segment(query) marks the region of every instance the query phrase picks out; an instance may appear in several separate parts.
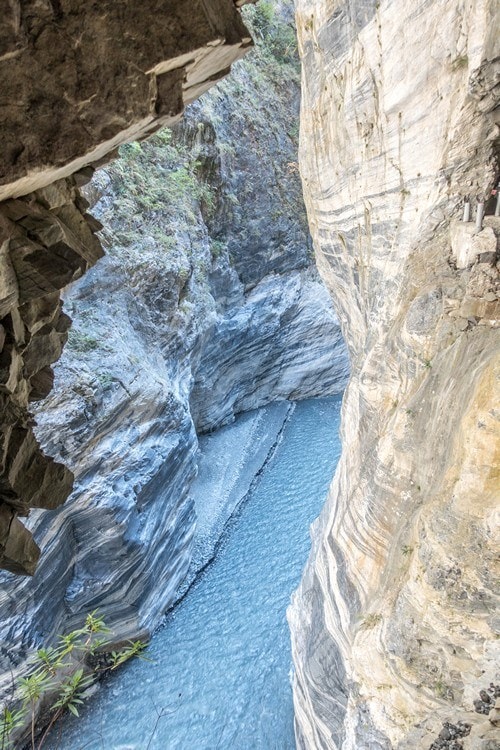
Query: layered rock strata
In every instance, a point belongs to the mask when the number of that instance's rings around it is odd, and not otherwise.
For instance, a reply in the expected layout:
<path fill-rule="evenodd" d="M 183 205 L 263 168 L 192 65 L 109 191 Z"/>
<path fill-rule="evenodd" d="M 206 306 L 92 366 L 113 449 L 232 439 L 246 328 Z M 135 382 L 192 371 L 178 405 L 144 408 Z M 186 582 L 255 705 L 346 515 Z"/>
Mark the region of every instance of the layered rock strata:
<path fill-rule="evenodd" d="M 313 552 L 289 614 L 296 671 L 294 688 L 298 747 L 314 750 L 409 749 L 430 747 L 446 722 L 469 721 L 474 729 L 458 743 L 477 750 L 499 746 L 498 728 L 475 729 L 479 716 L 471 712 L 478 692 L 495 680 L 496 633 L 494 574 L 495 505 L 498 501 L 499 414 L 497 408 L 500 346 L 499 335 L 498 219 L 489 216 L 481 233 L 460 222 L 464 196 L 486 198 L 498 175 L 498 46 L 499 7 L 495 2 L 419 2 L 408 4 L 300 0 L 296 3 L 303 70 L 301 167 L 308 211 L 320 270 L 331 290 L 350 351 L 353 371 L 343 406 L 343 453 L 324 512 L 313 528 Z"/>
<path fill-rule="evenodd" d="M 64 308 L 74 320 L 51 394 L 36 407 L 37 435 L 47 453 L 70 468 L 75 476 L 75 488 L 67 503 L 51 514 L 33 511 L 27 523 L 43 553 L 34 578 L 1 577 L 0 693 L 7 694 L 15 677 L 25 672 L 27 655 L 62 632 L 78 627 L 86 613 L 97 608 L 113 630 L 115 642 L 150 634 L 196 572 L 210 558 L 225 520 L 246 492 L 273 445 L 291 405 L 278 404 L 263 415 L 248 417 L 249 432 L 240 429 L 239 462 L 217 467 L 225 479 L 226 501 L 206 499 L 196 539 L 194 495 L 189 492 L 197 469 L 197 432 L 209 432 L 233 420 L 236 414 L 281 399 L 304 398 L 343 390 L 349 367 L 338 321 L 314 266 L 296 161 L 299 94 L 299 62 L 290 40 L 291 3 L 282 3 L 272 29 L 273 51 L 263 38 L 256 52 L 234 67 L 232 75 L 190 108 L 182 122 L 143 143 L 124 146 L 121 158 L 97 171 L 82 191 L 104 228 L 100 235 L 108 254 L 80 280 L 64 290 Z M 253 107 L 263 97 L 265 112 Z"/>
<path fill-rule="evenodd" d="M 0 165 L 0 233 L 0 397 L 3 416 L 0 437 L 0 566 L 16 573 L 33 574 L 40 551 L 19 519 L 35 507 L 53 508 L 63 502 L 72 488 L 71 472 L 42 454 L 33 436 L 27 408 L 28 401 L 47 395 L 51 384 L 50 364 L 59 357 L 69 322 L 60 309 L 59 290 L 77 278 L 103 254 L 94 233 L 100 225 L 86 214 L 86 204 L 76 189 L 93 174 L 87 167 L 107 157 L 122 143 L 145 136 L 179 118 L 185 105 L 227 73 L 231 63 L 243 55 L 252 41 L 232 0 L 173 0 L 141 4 L 105 2 L 95 6 L 67 0 L 54 2 L 10 2 L 5 5 L 0 36 L 0 58 L 2 151 Z"/>
<path fill-rule="evenodd" d="M 41 453 L 32 428 L 32 419 L 27 410 L 28 403 L 44 398 L 51 389 L 53 380 L 51 364 L 59 358 L 67 336 L 70 320 L 62 310 L 59 289 L 78 278 L 103 255 L 101 245 L 94 232 L 101 225 L 86 213 L 86 201 L 80 196 L 74 178 L 69 178 L 22 198 L 8 200 L 0 205 L 0 238 L 2 249 L 0 268 L 0 402 L 2 410 L 2 422 L 0 426 L 0 566 L 18 574 L 32 574 L 40 553 L 31 535 L 17 517 L 29 515 L 30 508 L 52 509 L 64 502 L 72 487 L 72 475 L 69 470 Z"/>

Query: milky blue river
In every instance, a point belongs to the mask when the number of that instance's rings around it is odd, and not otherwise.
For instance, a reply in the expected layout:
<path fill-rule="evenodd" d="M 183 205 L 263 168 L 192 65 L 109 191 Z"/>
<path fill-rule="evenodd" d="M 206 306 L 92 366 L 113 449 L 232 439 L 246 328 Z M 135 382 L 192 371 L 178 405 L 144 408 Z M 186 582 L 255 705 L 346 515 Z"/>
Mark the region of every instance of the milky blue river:
<path fill-rule="evenodd" d="M 285 426 L 281 442 L 244 505 L 228 524 L 216 558 L 200 576 L 178 606 L 168 616 L 164 627 L 156 634 L 146 655 L 154 662 L 135 660 L 107 681 L 88 703 L 79 720 L 71 718 L 64 725 L 61 738 L 46 746 L 52 750 L 262 750 L 294 750 L 293 711 L 290 682 L 291 656 L 286 611 L 292 592 L 296 588 L 309 551 L 309 526 L 322 507 L 340 452 L 338 433 L 340 402 L 339 396 L 300 402 Z"/>

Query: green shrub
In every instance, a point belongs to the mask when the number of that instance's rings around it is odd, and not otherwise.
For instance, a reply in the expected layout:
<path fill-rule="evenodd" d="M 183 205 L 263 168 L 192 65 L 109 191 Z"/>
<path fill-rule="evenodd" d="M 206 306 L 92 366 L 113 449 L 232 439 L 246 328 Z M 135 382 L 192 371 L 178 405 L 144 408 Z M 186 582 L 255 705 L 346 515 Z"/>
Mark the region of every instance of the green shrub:
<path fill-rule="evenodd" d="M 274 3 L 270 0 L 259 0 L 259 4 L 250 6 L 245 9 L 245 19 L 254 35 L 258 52 L 262 55 L 267 55 L 273 58 L 281 65 L 294 64 L 298 69 L 299 63 L 296 34 L 292 24 L 286 20 L 280 12 L 276 10 Z"/>
<path fill-rule="evenodd" d="M 221 256 L 226 249 L 226 245 L 224 242 L 217 240 L 211 240 L 210 248 L 211 254 L 212 259 L 215 260 Z"/>
<path fill-rule="evenodd" d="M 3 706 L 0 712 L 0 750 L 8 750 L 14 747 L 14 734 L 30 724 L 31 750 L 40 750 L 51 733 L 54 726 L 63 714 L 68 711 L 78 718 L 79 707 L 83 702 L 85 691 L 102 671 L 114 669 L 133 657 L 141 655 L 146 645 L 141 641 L 130 642 L 127 647 L 119 651 L 108 652 L 104 661 L 96 655 L 105 651 L 110 631 L 96 611 L 87 615 L 83 627 L 58 637 L 58 646 L 39 649 L 33 657 L 33 668 L 29 677 L 21 678 L 13 688 L 13 701 Z M 35 721 L 39 704 L 48 702 L 48 723 L 43 730 L 39 731 Z"/>
<path fill-rule="evenodd" d="M 95 350 L 99 348 L 99 341 L 93 336 L 73 328 L 69 333 L 68 342 L 68 347 L 75 351 L 84 353 Z"/>

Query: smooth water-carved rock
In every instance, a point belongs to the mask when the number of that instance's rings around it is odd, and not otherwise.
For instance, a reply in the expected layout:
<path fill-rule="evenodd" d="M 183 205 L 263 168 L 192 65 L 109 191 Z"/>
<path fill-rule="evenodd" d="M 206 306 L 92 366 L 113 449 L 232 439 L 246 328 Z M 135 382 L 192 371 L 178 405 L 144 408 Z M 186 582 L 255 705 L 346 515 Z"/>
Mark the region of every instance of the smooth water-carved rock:
<path fill-rule="evenodd" d="M 267 404 L 271 393 L 274 399 L 301 399 L 339 391 L 348 373 L 347 359 L 343 353 L 340 328 L 335 341 L 336 318 L 329 306 L 327 290 L 319 283 L 314 273 L 292 272 L 281 277 L 267 277 L 247 295 L 243 304 L 232 309 L 207 332 L 200 354 L 200 363 L 196 370 L 190 401 L 191 412 L 198 431 L 207 431 L 232 420 L 235 414 Z"/>
<path fill-rule="evenodd" d="M 460 224 L 464 196 L 475 196 L 485 198 L 498 175 L 498 131 L 494 109 L 498 96 L 497 4 L 354 2 L 297 0 L 299 35 L 303 65 L 301 168 L 309 217 L 321 272 L 331 290 L 349 348 L 353 369 L 343 408 L 343 453 L 326 508 L 313 529 L 313 553 L 290 612 L 296 673 L 295 696 L 298 746 L 305 749 L 428 749 L 445 722 L 478 721 L 471 712 L 478 689 L 495 679 L 494 507 L 498 499 L 499 416 L 494 404 L 500 352 L 499 334 L 498 219 L 487 215 L 483 233 Z"/>

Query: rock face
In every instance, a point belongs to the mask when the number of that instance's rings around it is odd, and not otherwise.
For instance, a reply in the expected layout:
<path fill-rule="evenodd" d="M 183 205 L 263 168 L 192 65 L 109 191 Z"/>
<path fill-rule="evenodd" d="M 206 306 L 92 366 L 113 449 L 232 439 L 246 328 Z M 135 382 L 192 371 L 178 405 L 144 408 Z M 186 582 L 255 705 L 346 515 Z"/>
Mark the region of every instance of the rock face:
<path fill-rule="evenodd" d="M 142 3 L 140 8 L 131 3 L 101 2 L 99 6 L 66 0 L 21 3 L 16 0 L 4 4 L 0 34 L 0 58 L 2 151 L 0 161 L 0 206 L 0 404 L 3 416 L 0 428 L 0 566 L 16 573 L 33 574 L 40 552 L 18 517 L 29 514 L 29 508 L 55 508 L 70 494 L 72 474 L 41 453 L 34 438 L 27 409 L 29 401 L 46 396 L 53 380 L 49 365 L 59 357 L 70 321 L 60 311 L 59 290 L 80 276 L 103 254 L 94 233 L 101 226 L 85 213 L 87 205 L 77 191 L 93 174 L 88 165 L 104 159 L 120 144 L 147 135 L 179 118 L 184 106 L 228 72 L 230 64 L 242 56 L 252 42 L 232 0 L 174 0 Z"/>
<path fill-rule="evenodd" d="M 0 169 L 0 199 L 26 194 L 49 184 L 99 160 L 122 143 L 146 136 L 179 118 L 185 105 L 195 99 L 226 73 L 232 62 L 242 56 L 252 41 L 231 0 L 151 0 L 140 5 L 103 0 L 98 6 L 73 0 L 32 1 L 27 3 L 14 0 L 4 8 L 0 54 L 0 76 L 2 80 L 2 109 L 3 159 Z"/>
<path fill-rule="evenodd" d="M 47 452 L 75 473 L 75 489 L 67 503 L 53 513 L 33 512 L 27 522 L 44 554 L 33 579 L 2 575 L 0 597 L 0 692 L 9 690 L 12 676 L 24 672 L 28 650 L 49 642 L 53 635 L 79 626 L 86 613 L 98 608 L 118 640 L 149 634 L 178 595 L 193 556 L 195 511 L 189 489 L 197 470 L 197 432 L 207 432 L 233 420 L 237 412 L 254 409 L 277 399 L 296 399 L 342 391 L 348 375 L 348 360 L 329 296 L 314 267 L 297 166 L 299 86 L 299 65 L 293 47 L 288 51 L 291 3 L 282 3 L 272 26 L 258 25 L 258 10 L 249 8 L 249 18 L 260 32 L 257 52 L 235 66 L 232 75 L 187 111 L 183 122 L 143 143 L 126 145 L 119 160 L 97 171 L 80 199 L 105 227 L 100 236 L 108 253 L 84 278 L 64 291 L 64 308 L 74 320 L 64 355 L 55 370 L 55 390 L 36 408 L 36 434 Z M 258 471 L 275 439 L 290 405 L 278 405 L 266 440 L 256 428 L 259 444 L 246 461 Z M 245 492 L 236 467 L 232 467 L 236 497 Z M 202 565 L 212 553 L 203 539 L 203 550 L 194 550 Z M 253 105 L 263 97 L 274 106 L 256 113 Z"/>
<path fill-rule="evenodd" d="M 101 245 L 93 231 L 101 225 L 85 214 L 85 202 L 79 195 L 74 178 L 45 187 L 27 197 L 8 201 L 0 205 L 0 239 L 2 243 L 2 256 L 0 260 L 0 348 L 0 401 L 2 412 L 0 431 L 0 566 L 17 574 L 33 574 L 40 553 L 30 534 L 17 518 L 29 514 L 30 508 L 52 509 L 63 503 L 71 490 L 73 477 L 67 469 L 41 453 L 32 429 L 32 421 L 27 411 L 28 402 L 43 398 L 51 390 L 53 377 L 50 365 L 60 357 L 71 320 L 62 311 L 58 290 L 80 276 L 102 256 Z"/>
<path fill-rule="evenodd" d="M 487 217 L 485 229 L 471 240 L 473 231 L 461 223 L 463 196 L 487 196 L 498 174 L 498 126 L 493 122 L 498 95 L 498 4 L 491 2 L 339 2 L 332 0 L 296 1 L 303 74 L 301 166 L 309 218 L 321 273 L 332 291 L 354 368 L 343 406 L 343 453 L 325 510 L 313 529 L 313 552 L 289 614 L 294 651 L 297 742 L 300 748 L 357 750 L 429 748 L 445 721 L 470 720 L 475 695 L 495 680 L 494 505 L 498 498 L 499 417 L 494 396 L 499 373 L 498 219 Z M 478 750 L 499 745 L 491 725 L 489 734 L 475 735 Z"/>

